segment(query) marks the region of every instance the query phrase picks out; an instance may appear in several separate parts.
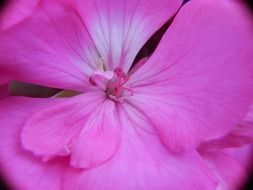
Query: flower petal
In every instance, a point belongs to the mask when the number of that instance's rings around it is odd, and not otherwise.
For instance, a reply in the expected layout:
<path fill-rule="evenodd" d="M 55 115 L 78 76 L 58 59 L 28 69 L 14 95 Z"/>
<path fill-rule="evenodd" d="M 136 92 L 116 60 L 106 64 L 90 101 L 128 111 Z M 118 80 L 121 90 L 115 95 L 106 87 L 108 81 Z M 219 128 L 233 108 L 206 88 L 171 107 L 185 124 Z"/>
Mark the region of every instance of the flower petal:
<path fill-rule="evenodd" d="M 253 129 L 252 125 L 248 126 L 239 126 L 235 128 L 232 132 L 227 135 L 223 137 L 218 139 L 214 139 L 209 141 L 204 142 L 200 145 L 200 149 L 205 149 L 214 150 L 218 148 L 229 148 L 233 147 L 233 148 L 237 147 L 241 147 L 248 144 L 252 144 L 253 142 Z"/>
<path fill-rule="evenodd" d="M 219 179 L 219 184 L 217 188 L 217 190 L 223 190 L 227 189 L 232 190 L 236 190 L 241 189 L 241 188 L 244 183 L 246 179 L 246 172 L 243 168 L 233 157 L 221 152 L 217 151 L 212 151 L 214 152 L 210 152 L 202 153 L 202 155 L 206 160 L 209 166 L 213 171 Z"/>
<path fill-rule="evenodd" d="M 233 131 L 226 135 L 220 138 L 211 140 L 204 142 L 200 145 L 199 149 L 204 150 L 214 150 L 228 148 L 232 148 L 241 147 L 248 144 L 252 144 L 253 142 L 253 104 L 251 104 L 251 106 L 247 114 L 237 127 L 233 129 Z"/>
<path fill-rule="evenodd" d="M 26 119 L 30 117 L 31 114 L 40 110 L 46 107 L 51 104 L 51 99 L 36 99 L 15 97 L 15 98 L 12 97 L 1 100 L 0 119 L 0 170 L 1 174 L 6 180 L 10 186 L 14 189 L 20 190 L 24 189 L 29 190 L 46 190 L 44 189 L 53 190 L 60 189 L 61 181 L 61 177 L 63 173 L 67 167 L 67 161 L 57 159 L 53 161 L 47 162 L 41 162 L 41 160 L 36 158 L 26 151 L 22 149 L 20 141 L 20 131 L 22 126 Z"/>
<path fill-rule="evenodd" d="M 5 30 L 13 26 L 29 16 L 35 8 L 38 3 L 39 0 L 8 0 L 4 6 L 4 8 L 0 13 L 0 31 L 3 30 Z"/>
<path fill-rule="evenodd" d="M 121 67 L 126 72 L 129 70 L 138 52 L 151 35 L 157 30 L 176 13 L 182 3 L 182 0 L 160 0 L 159 2 L 151 0 L 120 0 L 122 1 L 114 0 L 77 0 L 77 6 L 86 26 L 89 31 L 104 62 L 107 69 L 112 71 L 116 67 Z"/>
<path fill-rule="evenodd" d="M 228 148 L 224 149 L 224 152 L 228 155 L 232 157 L 236 160 L 247 173 L 247 174 L 251 172 L 252 170 L 252 164 L 253 148 L 253 144 L 249 144 L 238 148 Z M 216 150 L 218 150 L 217 148 Z"/>
<path fill-rule="evenodd" d="M 91 114 L 96 108 L 100 104 L 104 101 L 105 97 L 102 93 L 86 93 L 88 94 L 81 95 L 71 98 L 68 100 L 64 99 L 62 103 L 57 103 L 53 105 L 48 108 L 35 113 L 28 119 L 23 128 L 21 135 L 22 144 L 25 149 L 32 151 L 35 155 L 42 156 L 46 159 L 51 158 L 51 156 L 62 156 L 67 155 L 71 153 L 72 139 L 77 138 L 85 126 Z"/>
<path fill-rule="evenodd" d="M 243 8 L 238 4 L 231 1 L 208 0 L 204 1 L 198 0 L 187 2 L 179 12 L 171 26 L 163 38 L 153 56 L 137 71 L 132 75 L 130 82 L 135 95 L 131 97 L 132 103 L 146 112 L 148 116 L 152 121 L 163 142 L 172 150 L 178 151 L 190 148 L 195 148 L 204 140 L 209 140 L 215 138 L 219 138 L 227 134 L 236 126 L 246 113 L 252 99 L 253 87 L 253 70 L 252 57 L 253 47 L 252 22 L 251 18 Z"/>
<path fill-rule="evenodd" d="M 117 118 L 117 115 L 115 115 L 115 106 L 113 102 L 108 100 L 100 105 L 99 108 L 94 111 L 87 122 L 86 121 L 85 127 L 82 131 L 79 137 L 73 140 L 72 146 L 71 165 L 78 168 L 88 168 L 96 166 L 96 167 L 100 164 L 104 163 L 112 157 L 116 151 L 119 144 L 119 133 L 120 125 Z"/>
<path fill-rule="evenodd" d="M 174 155 L 167 151 L 165 147 L 161 143 L 158 137 L 151 131 L 146 131 L 142 129 L 151 129 L 148 122 L 143 115 L 128 105 L 124 104 L 123 107 L 118 106 L 120 122 L 121 122 L 121 142 L 116 153 L 113 158 L 112 158 L 101 166 L 83 171 L 81 170 L 68 170 L 64 179 L 63 189 L 70 189 L 81 190 L 85 189 L 94 190 L 162 190 L 168 189 L 187 190 L 211 190 L 215 189 L 216 181 L 203 162 L 203 161 L 195 151 L 186 153 L 179 155 Z M 191 177 L 193 176 L 198 176 L 195 178 Z"/>
<path fill-rule="evenodd" d="M 0 84 L 0 99 L 5 97 L 8 96 L 8 83 L 4 84 Z"/>
<path fill-rule="evenodd" d="M 0 39 L 0 76 L 7 76 L 14 80 L 37 84 L 64 89 L 83 91 L 87 87 L 89 75 L 91 75 L 96 66 L 96 62 L 99 58 L 98 54 L 77 10 L 73 6 L 70 2 L 52 1 L 45 0 L 40 2 L 38 8 L 35 10 L 33 15 L 20 24 L 13 27 L 1 34 Z"/>
<path fill-rule="evenodd" d="M 253 103 L 252 103 L 245 117 L 241 123 L 240 125 L 245 126 L 252 126 L 253 128 Z"/>
<path fill-rule="evenodd" d="M 0 81 L 0 85 L 3 85 L 9 82 L 10 82 L 10 78 L 9 77 L 4 75 L 5 74 L 2 74 L 6 72 L 4 70 L 0 70 Z M 1 63 L 0 65 L 0 69 L 1 69 Z"/>

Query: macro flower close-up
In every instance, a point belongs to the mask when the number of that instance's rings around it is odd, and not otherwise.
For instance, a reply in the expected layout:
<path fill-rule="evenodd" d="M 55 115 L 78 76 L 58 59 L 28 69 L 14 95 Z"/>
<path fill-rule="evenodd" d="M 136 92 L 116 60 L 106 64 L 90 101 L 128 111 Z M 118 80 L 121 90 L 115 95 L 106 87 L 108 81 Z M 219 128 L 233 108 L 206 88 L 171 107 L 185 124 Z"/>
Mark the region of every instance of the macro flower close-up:
<path fill-rule="evenodd" d="M 242 1 L 232 0 L 191 0 L 186 3 L 180 0 L 27 0 L 6 2 L 1 10 L 0 19 L 0 175 L 9 188 L 15 190 L 184 190 L 239 190 L 247 180 L 251 167 L 251 157 L 253 138 L 253 22 L 251 14 Z M 21 84 L 31 86 L 37 85 L 36 95 L 45 88 L 52 93 L 46 97 L 23 95 Z"/>

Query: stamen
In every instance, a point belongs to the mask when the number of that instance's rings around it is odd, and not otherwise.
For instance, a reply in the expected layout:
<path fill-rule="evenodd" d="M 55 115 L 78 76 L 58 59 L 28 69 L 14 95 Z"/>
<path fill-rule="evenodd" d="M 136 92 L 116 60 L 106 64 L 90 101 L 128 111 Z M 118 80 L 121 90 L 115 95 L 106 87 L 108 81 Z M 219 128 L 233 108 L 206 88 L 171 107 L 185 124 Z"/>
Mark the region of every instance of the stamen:
<path fill-rule="evenodd" d="M 115 68 L 114 73 L 114 75 L 112 79 L 108 81 L 106 91 L 105 91 L 108 97 L 113 100 L 115 101 L 119 101 L 123 99 L 124 97 L 133 95 L 133 91 L 130 88 L 125 86 L 125 85 L 129 79 L 129 76 L 124 72 L 123 72 L 121 68 Z"/>
<path fill-rule="evenodd" d="M 99 70 L 95 71 L 93 75 L 89 78 L 90 84 L 91 84 L 100 88 L 105 92 L 108 98 L 115 101 L 121 101 L 125 98 L 133 95 L 133 92 L 126 84 L 129 79 L 129 76 L 120 68 L 115 68 L 115 70 L 113 71 L 103 71 Z"/>
<path fill-rule="evenodd" d="M 106 71 L 104 58 L 102 57 L 98 57 L 100 58 L 97 58 L 96 63 L 98 72 L 99 71 Z"/>

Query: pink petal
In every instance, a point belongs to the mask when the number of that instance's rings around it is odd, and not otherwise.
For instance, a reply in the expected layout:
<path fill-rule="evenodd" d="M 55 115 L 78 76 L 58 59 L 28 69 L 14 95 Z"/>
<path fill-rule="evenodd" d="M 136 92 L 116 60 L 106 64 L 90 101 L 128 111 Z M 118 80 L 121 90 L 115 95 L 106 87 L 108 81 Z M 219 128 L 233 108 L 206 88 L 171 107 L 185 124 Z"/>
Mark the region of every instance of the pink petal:
<path fill-rule="evenodd" d="M 218 151 L 217 152 L 213 151 L 215 152 L 210 152 L 202 153 L 202 155 L 206 160 L 209 166 L 213 171 L 216 175 L 219 180 L 219 184 L 217 190 L 237 190 L 241 188 L 244 183 L 246 178 L 246 173 L 242 166 L 231 156 L 230 156 Z"/>
<path fill-rule="evenodd" d="M 249 144 L 238 148 L 230 148 L 224 149 L 224 152 L 228 155 L 232 157 L 240 164 L 247 173 L 250 173 L 252 171 L 252 167 L 253 149 L 253 144 Z"/>
<path fill-rule="evenodd" d="M 253 142 L 253 104 L 251 104 L 251 106 L 247 114 L 237 127 L 233 129 L 233 131 L 226 135 L 220 138 L 211 140 L 204 142 L 200 145 L 199 149 L 206 150 L 214 150 L 219 149 L 230 148 L 241 147 L 248 144 L 252 144 Z"/>
<path fill-rule="evenodd" d="M 253 103 L 252 103 L 245 117 L 241 123 L 240 125 L 245 126 L 252 126 L 253 128 Z"/>
<path fill-rule="evenodd" d="M 161 143 L 158 137 L 151 131 L 147 131 L 150 127 L 148 122 L 145 117 L 130 106 L 126 104 L 118 107 L 121 126 L 121 142 L 116 153 L 113 158 L 112 158 L 101 166 L 83 171 L 71 170 L 68 171 L 64 179 L 63 189 L 69 190 L 70 189 L 81 190 L 85 189 L 92 190 L 162 190 L 168 189 L 183 190 L 213 190 L 216 186 L 216 181 L 207 168 L 203 161 L 195 151 L 178 155 L 174 155 L 167 151 L 165 147 Z"/>
<path fill-rule="evenodd" d="M 5 30 L 11 27 L 20 22 L 29 16 L 32 12 L 38 3 L 39 0 L 7 0 L 3 10 L 1 10 L 0 15 L 0 30 Z"/>
<path fill-rule="evenodd" d="M 179 12 L 171 26 L 163 38 L 156 51 L 146 64 L 133 74 L 130 81 L 134 95 L 130 101 L 138 107 L 142 109 L 150 119 L 161 138 L 164 144 L 172 150 L 179 151 L 183 149 L 194 148 L 202 141 L 221 137 L 229 133 L 244 116 L 252 99 L 253 87 L 253 66 L 252 62 L 253 54 L 253 48 L 252 21 L 243 8 L 238 4 L 230 1 L 210 0 L 203 1 L 199 0 L 195 0 L 187 3 Z"/>
<path fill-rule="evenodd" d="M 2 67 L 1 69 L 1 63 L 0 65 L 0 85 L 3 85 L 9 82 L 10 80 L 11 79 L 7 76 L 5 76 L 6 72 Z"/>
<path fill-rule="evenodd" d="M 85 127 L 82 131 L 79 137 L 73 140 L 72 148 L 71 165 L 75 167 L 79 167 L 86 168 L 97 166 L 105 162 L 111 158 L 115 153 L 119 143 L 119 133 L 120 125 L 118 121 L 117 116 L 115 113 L 115 106 L 113 102 L 108 100 L 103 104 L 99 105 L 99 108 L 94 111 L 87 122 L 86 121 Z"/>
<path fill-rule="evenodd" d="M 5 97 L 8 96 L 8 83 L 4 84 L 0 84 L 0 99 Z"/>
<path fill-rule="evenodd" d="M 1 100 L 0 119 L 1 119 L 0 126 L 0 171 L 1 176 L 3 175 L 11 187 L 16 190 L 46 190 L 53 190 L 60 189 L 61 177 L 67 166 L 65 161 L 57 159 L 53 161 L 47 162 L 41 162 L 41 160 L 34 157 L 29 153 L 23 150 L 20 143 L 20 131 L 23 124 L 28 117 L 33 113 L 51 104 L 51 100 L 47 99 L 39 99 L 17 98 L 8 98 L 4 100 Z"/>
<path fill-rule="evenodd" d="M 99 93 L 86 93 L 86 94 L 77 96 L 68 100 L 65 99 L 63 103 L 56 103 L 47 108 L 37 112 L 30 116 L 25 124 L 22 131 L 21 136 L 22 144 L 25 149 L 32 151 L 35 155 L 42 156 L 46 159 L 58 155 L 62 156 L 70 154 L 72 146 L 72 140 L 78 137 L 81 131 L 85 128 L 89 118 L 92 112 L 96 110 L 96 107 L 100 105 L 105 99 L 104 95 Z"/>
<path fill-rule="evenodd" d="M 89 36 L 77 10 L 73 6 L 70 2 L 66 3 L 46 0 L 41 2 L 30 18 L 18 25 L 8 30 L 1 35 L 0 40 L 0 75 L 4 76 L 8 76 L 15 80 L 39 84 L 46 86 L 54 87 L 58 88 L 83 91 L 87 87 L 89 75 L 91 75 L 96 66 L 96 62 L 98 62 L 99 56 L 95 49 L 94 45 Z"/>
<path fill-rule="evenodd" d="M 205 149 L 214 150 L 218 148 L 231 148 L 240 147 L 249 144 L 253 143 L 253 126 L 249 125 L 251 126 L 239 126 L 235 128 L 232 132 L 225 136 L 221 138 L 210 140 L 205 142 L 200 145 L 200 149 Z"/>
<path fill-rule="evenodd" d="M 116 67 L 121 67 L 126 72 L 128 71 L 135 57 L 140 49 L 152 34 L 174 15 L 182 3 L 182 0 L 160 0 L 159 2 L 151 0 L 107 0 L 99 1 L 101 0 L 77 0 L 77 6 L 87 28 L 88 29 L 103 60 L 107 69 L 112 70 Z"/>

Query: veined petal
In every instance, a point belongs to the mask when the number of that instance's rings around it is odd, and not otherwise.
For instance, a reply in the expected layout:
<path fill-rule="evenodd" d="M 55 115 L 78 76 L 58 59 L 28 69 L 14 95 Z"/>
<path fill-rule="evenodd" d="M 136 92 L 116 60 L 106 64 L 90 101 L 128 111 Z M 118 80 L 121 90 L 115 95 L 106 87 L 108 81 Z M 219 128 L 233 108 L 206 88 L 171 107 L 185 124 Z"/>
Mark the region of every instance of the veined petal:
<path fill-rule="evenodd" d="M 89 75 L 91 75 L 96 67 L 96 61 L 98 62 L 99 56 L 78 12 L 70 1 L 66 2 L 62 1 L 53 1 L 45 0 L 40 2 L 33 15 L 20 24 L 5 31 L 0 37 L 0 76 L 7 76 L 14 80 L 38 84 L 57 88 L 82 91 L 87 87 Z"/>
<path fill-rule="evenodd" d="M 0 147 L 0 170 L 1 174 L 6 180 L 11 188 L 18 190 L 35 190 L 46 190 L 44 189 L 53 190 L 60 189 L 61 183 L 61 177 L 68 166 L 66 161 L 62 159 L 56 159 L 52 161 L 48 162 L 43 162 L 26 151 L 22 148 L 20 140 L 20 131 L 26 119 L 30 117 L 31 114 L 45 108 L 51 104 L 51 99 L 35 99 L 29 98 L 11 97 L 0 101 L 1 106 L 0 113 L 0 140 L 1 138 Z"/>
<path fill-rule="evenodd" d="M 208 140 L 221 137 L 229 133 L 243 118 L 252 100 L 253 86 L 253 69 L 252 58 L 253 46 L 252 21 L 246 10 L 240 4 L 230 1 L 208 0 L 204 1 L 196 0 L 187 3 L 179 12 L 171 26 L 161 41 L 157 49 L 151 58 L 139 69 L 131 76 L 130 84 L 135 95 L 131 97 L 132 103 L 146 112 L 164 143 L 172 150 L 179 151 L 185 149 L 197 147 L 202 140 Z"/>
<path fill-rule="evenodd" d="M 157 30 L 176 13 L 182 3 L 182 0 L 162 0 L 158 1 L 150 0 L 102 0 L 77 0 L 77 6 L 87 28 L 90 33 L 95 44 L 107 69 L 112 70 L 116 67 L 121 67 L 126 72 L 128 71 L 135 57 L 140 49 L 152 34 Z"/>
<path fill-rule="evenodd" d="M 104 94 L 97 92 L 99 93 L 88 93 L 74 97 L 64 101 L 63 103 L 58 103 L 46 109 L 44 109 L 33 114 L 26 122 L 22 130 L 21 136 L 22 144 L 25 149 L 30 151 L 34 153 L 35 155 L 42 156 L 46 159 L 52 156 L 62 156 L 71 154 L 72 143 L 73 139 L 77 138 L 86 125 L 86 123 L 90 116 L 92 112 L 96 110 L 96 107 L 100 105 L 105 99 Z"/>
<path fill-rule="evenodd" d="M 195 151 L 186 153 L 179 155 L 174 155 L 168 152 L 159 139 L 152 131 L 145 131 L 145 129 L 149 128 L 151 129 L 148 122 L 142 114 L 126 104 L 122 106 L 118 106 L 119 115 L 121 126 L 121 142 L 115 155 L 109 160 L 101 166 L 83 171 L 72 170 L 68 170 L 64 179 L 63 189 L 70 189 L 81 190 L 85 189 L 94 190 L 163 190 L 171 189 L 184 190 L 186 189 L 191 190 L 211 190 L 215 189 L 216 181 L 205 165 L 203 161 Z M 191 177 L 193 176 L 198 176 L 195 178 Z"/>
<path fill-rule="evenodd" d="M 78 168 L 87 168 L 96 167 L 101 164 L 107 161 L 113 157 L 119 145 L 120 133 L 119 135 L 120 129 L 120 124 L 118 121 L 114 102 L 107 100 L 96 109 L 91 115 L 89 119 L 86 123 L 84 128 L 81 132 L 78 138 L 74 139 L 72 144 L 71 165 Z"/>

